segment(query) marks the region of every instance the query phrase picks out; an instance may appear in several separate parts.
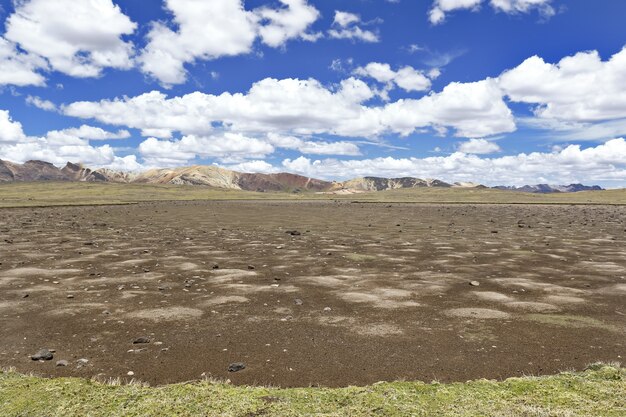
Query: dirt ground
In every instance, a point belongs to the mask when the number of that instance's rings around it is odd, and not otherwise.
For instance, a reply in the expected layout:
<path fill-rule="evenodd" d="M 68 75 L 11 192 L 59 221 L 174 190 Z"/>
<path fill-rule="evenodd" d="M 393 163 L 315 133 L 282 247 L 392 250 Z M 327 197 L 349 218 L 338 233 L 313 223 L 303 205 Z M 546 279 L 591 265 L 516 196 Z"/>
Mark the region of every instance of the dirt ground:
<path fill-rule="evenodd" d="M 122 206 L 0 209 L 0 366 L 45 376 L 119 377 L 144 381 L 154 385 L 211 377 L 243 384 L 290 386 L 367 384 L 382 380 L 462 381 L 478 378 L 501 378 L 582 368 L 594 361 L 623 361 L 626 356 L 626 206 L 443 205 L 369 204 L 342 202 L 161 202 Z M 41 348 L 54 349 L 54 360 L 38 362 L 29 357 Z M 247 367 L 240 372 L 228 372 L 229 364 L 242 361 Z M 147 337 L 151 343 L 133 344 L 138 337 Z M 59 359 L 68 361 L 67 366 L 56 366 Z"/>

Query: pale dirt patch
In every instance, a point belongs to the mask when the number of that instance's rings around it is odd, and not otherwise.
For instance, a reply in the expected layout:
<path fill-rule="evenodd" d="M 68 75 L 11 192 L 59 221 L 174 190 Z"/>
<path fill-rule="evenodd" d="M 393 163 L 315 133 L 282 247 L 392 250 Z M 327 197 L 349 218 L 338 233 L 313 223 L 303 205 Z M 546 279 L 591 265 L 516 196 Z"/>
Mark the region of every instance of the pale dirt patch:
<path fill-rule="evenodd" d="M 64 315 L 73 316 L 85 313 L 97 309 L 104 309 L 108 306 L 106 304 L 98 303 L 83 303 L 79 304 L 75 304 L 50 310 L 46 313 L 55 316 L 66 316 Z"/>
<path fill-rule="evenodd" d="M 572 296 L 556 295 L 549 295 L 545 297 L 544 296 L 543 300 L 551 303 L 564 304 L 573 304 L 582 303 L 586 301 L 584 298 L 576 297 Z"/>
<path fill-rule="evenodd" d="M 36 277 L 34 278 L 43 277 L 50 277 L 62 275 L 75 274 L 79 273 L 84 271 L 81 269 L 48 269 L 29 267 L 24 267 L 22 268 L 15 268 L 0 272 L 0 277 Z"/>
<path fill-rule="evenodd" d="M 216 296 L 202 302 L 201 305 L 202 306 L 210 307 L 219 305 L 235 303 L 244 303 L 249 302 L 249 298 L 242 296 Z"/>
<path fill-rule="evenodd" d="M 339 293 L 338 296 L 348 302 L 362 304 L 369 304 L 377 308 L 393 309 L 400 308 L 418 307 L 420 304 L 411 300 L 398 299 L 399 297 L 386 295 L 382 289 L 378 289 L 368 293 L 356 292 Z M 409 294 L 411 292 L 403 291 Z"/>
<path fill-rule="evenodd" d="M 165 308 L 147 309 L 135 311 L 127 314 L 129 318 L 150 320 L 151 321 L 182 321 L 200 317 L 205 313 L 202 310 L 194 308 L 182 307 L 167 307 Z"/>
<path fill-rule="evenodd" d="M 512 316 L 510 314 L 502 311 L 492 309 L 480 308 L 457 308 L 455 309 L 450 309 L 444 312 L 446 315 L 454 317 L 466 318 L 487 319 L 506 319 Z"/>
<path fill-rule="evenodd" d="M 514 302 L 515 298 L 502 293 L 489 291 L 475 291 L 471 293 L 476 297 L 480 299 L 485 301 L 500 302 Z"/>
<path fill-rule="evenodd" d="M 388 324 L 370 324 L 366 325 L 361 325 L 353 326 L 349 329 L 360 335 L 369 336 L 378 336 L 382 337 L 396 335 L 400 335 L 404 333 L 404 332 L 400 327 Z"/>
<path fill-rule="evenodd" d="M 539 302 L 521 302 L 511 302 L 505 303 L 506 307 L 516 310 L 530 312 L 554 312 L 560 309 L 556 306 L 551 304 Z"/>

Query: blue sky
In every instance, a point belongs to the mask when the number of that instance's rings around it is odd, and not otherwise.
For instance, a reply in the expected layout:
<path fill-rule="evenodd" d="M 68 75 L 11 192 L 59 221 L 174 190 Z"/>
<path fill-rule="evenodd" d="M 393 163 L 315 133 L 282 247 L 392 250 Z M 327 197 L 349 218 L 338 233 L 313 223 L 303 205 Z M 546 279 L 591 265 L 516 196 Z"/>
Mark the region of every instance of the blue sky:
<path fill-rule="evenodd" d="M 561 183 L 582 182 L 614 187 L 626 187 L 626 42 L 626 2 L 607 0 L 325 0 L 24 0 L 17 2 L 0 0 L 0 149 L 0 159 L 18 162 L 40 158 L 62 166 L 67 160 L 97 167 L 131 170 L 209 163 L 243 171 L 270 172 L 288 171 L 325 179 L 342 179 L 368 175 L 434 177 L 449 181 L 472 181 L 487 184 Z"/>

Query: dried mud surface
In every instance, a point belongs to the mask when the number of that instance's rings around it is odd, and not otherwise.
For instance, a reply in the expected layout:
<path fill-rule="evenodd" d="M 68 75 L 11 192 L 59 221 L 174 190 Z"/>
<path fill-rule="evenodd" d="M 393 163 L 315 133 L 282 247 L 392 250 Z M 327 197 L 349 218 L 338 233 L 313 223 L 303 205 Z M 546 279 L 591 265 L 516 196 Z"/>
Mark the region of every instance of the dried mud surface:
<path fill-rule="evenodd" d="M 621 361 L 626 353 L 626 206 L 450 205 L 368 204 L 341 202 L 248 202 L 163 202 L 121 206 L 6 209 L 0 211 L 0 366 L 45 376 L 119 377 L 161 384 L 211 377 L 243 384 L 286 386 L 341 386 L 397 379 L 454 381 L 552 373 L 567 369 L 580 369 L 594 361 Z M 31 361 L 30 356 L 42 348 L 54 349 L 54 360 L 44 362 Z M 236 361 L 247 364 L 243 371 L 229 373 L 227 367 Z M 149 344 L 133 344 L 138 337 L 149 337 Z M 57 360 L 68 360 L 67 366 L 56 366 Z"/>

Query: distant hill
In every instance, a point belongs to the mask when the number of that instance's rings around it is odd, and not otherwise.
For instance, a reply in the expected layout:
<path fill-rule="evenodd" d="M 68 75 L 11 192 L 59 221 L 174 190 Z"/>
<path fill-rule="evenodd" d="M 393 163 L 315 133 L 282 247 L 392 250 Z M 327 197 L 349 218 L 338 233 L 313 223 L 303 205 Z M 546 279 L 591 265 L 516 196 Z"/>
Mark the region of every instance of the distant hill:
<path fill-rule="evenodd" d="M 265 192 L 317 192 L 339 194 L 351 194 L 399 189 L 431 187 L 446 188 L 488 188 L 482 185 L 469 182 L 455 183 L 451 184 L 437 179 L 423 179 L 411 177 L 392 178 L 374 177 L 363 177 L 340 182 L 335 181 L 331 182 L 289 173 L 263 174 L 238 172 L 215 166 L 207 166 L 201 165 L 175 168 L 153 169 L 137 173 L 121 172 L 103 168 L 94 170 L 75 163 L 68 162 L 63 168 L 59 168 L 50 163 L 42 161 L 30 161 L 20 164 L 0 160 L 0 182 L 27 181 L 67 181 L 190 185 L 226 189 Z M 585 186 L 581 184 L 573 184 L 562 186 L 541 184 L 531 186 L 517 187 L 499 186 L 494 188 L 504 190 L 537 193 L 572 192 L 588 190 L 603 190 L 598 186 Z"/>
<path fill-rule="evenodd" d="M 596 185 L 592 186 L 588 186 L 581 184 L 560 185 L 538 184 L 536 185 L 525 185 L 520 187 L 506 186 L 500 186 L 492 187 L 495 189 L 511 191 L 534 193 L 550 193 L 567 192 L 565 193 L 584 191 L 596 191 L 603 190 L 603 188 Z"/>

